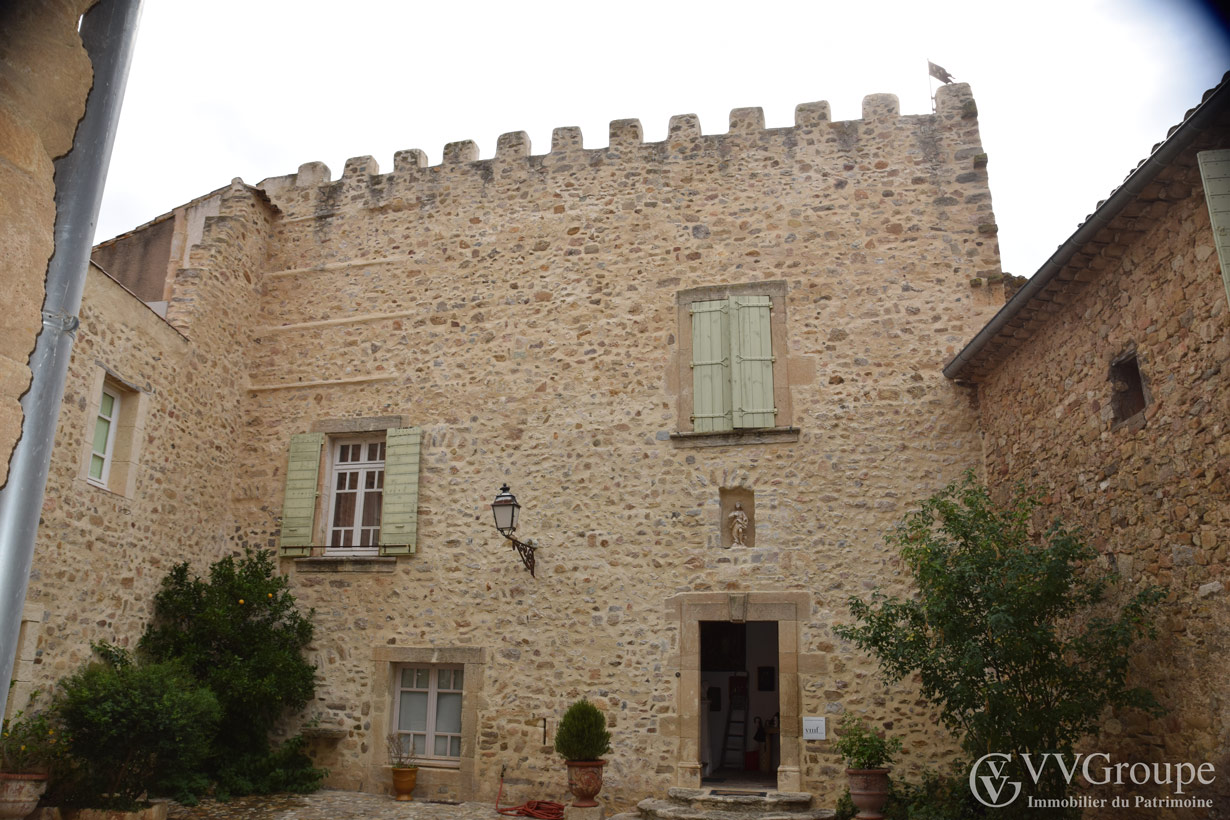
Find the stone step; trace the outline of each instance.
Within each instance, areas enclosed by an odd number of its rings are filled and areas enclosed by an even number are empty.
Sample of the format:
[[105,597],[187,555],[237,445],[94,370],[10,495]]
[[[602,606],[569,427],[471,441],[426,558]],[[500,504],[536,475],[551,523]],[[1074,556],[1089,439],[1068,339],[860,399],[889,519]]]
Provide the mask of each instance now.
[[[706,796],[704,804],[698,807],[679,799],[664,800],[651,798],[638,802],[638,809],[641,820],[751,820],[829,820],[835,815],[832,810],[801,807],[792,808],[751,803],[745,795],[743,801],[726,803],[724,808],[715,807],[723,804],[711,802],[728,796]],[[766,801],[767,798],[751,798],[751,800]]]
[[[675,787],[668,790],[668,797],[672,800],[685,803],[696,809],[712,809],[745,813],[761,813],[765,811],[782,812],[801,812],[810,809],[812,798],[811,793],[785,792],[768,789],[763,790],[747,789],[723,789],[719,787],[695,789]],[[725,791],[764,791],[765,795],[747,794],[721,794]]]

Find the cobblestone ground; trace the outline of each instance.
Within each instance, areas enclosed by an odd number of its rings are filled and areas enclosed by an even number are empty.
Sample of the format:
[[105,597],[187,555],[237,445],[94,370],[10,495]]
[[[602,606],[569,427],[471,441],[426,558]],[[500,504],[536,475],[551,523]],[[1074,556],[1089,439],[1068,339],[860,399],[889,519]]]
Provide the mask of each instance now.
[[470,803],[450,804],[421,802],[397,802],[391,796],[345,791],[323,790],[310,795],[255,796],[239,798],[226,802],[204,801],[197,806],[187,807],[172,803],[168,813],[168,820],[357,820],[370,818],[374,820],[496,820],[500,817],[491,803]]

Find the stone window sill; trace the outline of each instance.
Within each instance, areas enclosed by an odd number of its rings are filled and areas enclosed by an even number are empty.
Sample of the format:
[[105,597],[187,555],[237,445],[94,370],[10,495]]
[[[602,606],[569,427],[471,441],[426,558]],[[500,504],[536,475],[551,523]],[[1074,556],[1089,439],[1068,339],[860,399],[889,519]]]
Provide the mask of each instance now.
[[396,571],[397,557],[385,556],[364,557],[360,556],[313,556],[293,559],[298,572],[305,573],[324,573],[365,572],[390,573]]
[[112,488],[111,486],[97,483],[86,478],[81,478],[80,481],[86,485],[89,489],[105,493],[117,499],[131,500],[131,497],[125,492]]
[[670,439],[676,448],[690,448],[785,443],[797,442],[799,438],[799,427],[780,427],[763,429],[700,433],[690,432],[671,433]]
[[348,730],[340,728],[312,727],[306,727],[301,729],[301,735],[306,738],[311,739],[317,739],[332,742],[338,742],[348,736]]
[[1146,426],[1146,410],[1141,410],[1127,418],[1112,423],[1111,428],[1112,432],[1125,429],[1129,432],[1136,432],[1142,429]]

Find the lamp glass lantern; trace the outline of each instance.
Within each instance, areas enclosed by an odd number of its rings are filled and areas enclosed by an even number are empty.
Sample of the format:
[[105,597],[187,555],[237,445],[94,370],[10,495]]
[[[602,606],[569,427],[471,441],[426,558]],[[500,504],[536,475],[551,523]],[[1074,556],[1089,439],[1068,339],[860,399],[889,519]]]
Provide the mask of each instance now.
[[504,484],[491,505],[496,527],[502,534],[507,535],[515,530],[518,522],[520,506],[508,485]]

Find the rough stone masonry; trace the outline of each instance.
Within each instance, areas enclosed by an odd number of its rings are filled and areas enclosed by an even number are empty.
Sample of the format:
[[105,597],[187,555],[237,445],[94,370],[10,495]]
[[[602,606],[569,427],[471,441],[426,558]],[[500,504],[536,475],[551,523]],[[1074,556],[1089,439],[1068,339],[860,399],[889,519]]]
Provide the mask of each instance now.
[[[557,128],[548,153],[534,155],[524,133],[505,134],[487,161],[469,141],[447,145],[442,166],[426,167],[421,151],[400,151],[388,175],[369,158],[350,159],[338,181],[318,162],[251,188],[238,181],[170,215],[185,259],[166,264],[165,321],[96,271],[98,298],[135,302],[128,310],[87,310],[71,378],[30,597],[39,628],[33,683],[50,683],[86,657],[90,640],[135,640],[164,568],[186,557],[196,568],[239,548],[279,549],[292,437],[324,436],[310,548],[281,560],[303,605],[315,608],[319,699],[309,709],[313,751],[337,788],[386,790],[385,745],[404,664],[464,669],[459,756],[420,771],[420,795],[491,801],[506,765],[509,800],[562,797],[565,777],[549,736],[569,703],[584,695],[604,709],[614,735],[603,795],[613,809],[676,785],[696,785],[720,733],[699,700],[728,676],[702,667],[701,622],[766,624],[777,645],[773,699],[782,720],[774,758],[776,784],[834,804],[845,780],[827,741],[802,740],[800,717],[856,713],[906,739],[905,772],[939,761],[952,746],[910,684],[890,689],[878,680],[874,661],[833,638],[851,594],[906,591],[899,567],[881,537],[913,503],[982,461],[977,412],[968,389],[944,380],[939,369],[1003,302],[998,245],[974,103],[967,85],[940,88],[935,114],[901,116],[894,95],[867,96],[860,121],[830,122],[828,103],[799,105],[794,126],[766,130],[760,109],[735,109],[728,134],[704,135],[695,116],[673,117],[665,142],[644,144],[638,121],[612,122],[608,148],[585,149],[579,129]],[[397,556],[339,553],[327,547],[332,446],[397,428],[419,428],[415,550]],[[747,295],[765,299],[771,426],[697,434],[695,307]],[[84,478],[88,431],[101,383],[114,384],[141,409],[133,485],[101,488]],[[506,480],[523,505],[520,535],[540,543],[534,578],[493,528],[488,504]],[[733,546],[724,525],[737,502],[749,517],[745,546]],[[162,221],[107,244],[141,243]],[[148,269],[108,274],[149,284]]]

